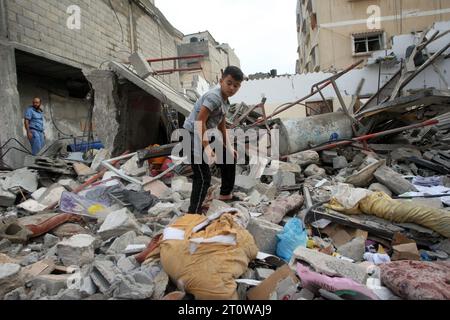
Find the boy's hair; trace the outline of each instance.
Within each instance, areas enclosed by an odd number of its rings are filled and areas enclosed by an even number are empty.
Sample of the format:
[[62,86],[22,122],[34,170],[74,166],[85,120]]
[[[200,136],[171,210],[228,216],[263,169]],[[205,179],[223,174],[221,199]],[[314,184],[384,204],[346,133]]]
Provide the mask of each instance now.
[[227,76],[231,76],[234,80],[242,82],[244,79],[244,75],[241,69],[235,66],[229,66],[224,70],[222,78],[226,78]]

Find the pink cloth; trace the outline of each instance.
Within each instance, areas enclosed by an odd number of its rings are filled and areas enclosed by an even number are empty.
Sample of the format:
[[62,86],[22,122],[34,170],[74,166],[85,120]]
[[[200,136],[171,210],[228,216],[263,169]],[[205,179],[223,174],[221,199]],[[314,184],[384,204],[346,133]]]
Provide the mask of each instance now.
[[381,272],[381,279],[383,283],[397,295],[405,299],[414,300],[450,300],[450,262],[440,262],[402,261],[391,262],[380,266]]
[[337,291],[348,290],[358,292],[374,300],[380,300],[370,289],[365,286],[358,283],[350,279],[344,278],[334,278],[314,272],[308,268],[299,263],[297,265],[297,274],[301,280],[302,287],[307,289],[313,292],[316,292],[320,289],[324,289],[328,291],[333,293]]

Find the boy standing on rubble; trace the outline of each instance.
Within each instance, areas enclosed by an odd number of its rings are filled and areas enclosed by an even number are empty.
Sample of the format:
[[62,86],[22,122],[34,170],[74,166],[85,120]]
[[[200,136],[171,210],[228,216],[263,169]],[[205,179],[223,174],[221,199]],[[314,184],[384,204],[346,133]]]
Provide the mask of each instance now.
[[[185,122],[184,128],[191,133],[192,146],[191,155],[191,165],[194,173],[193,178],[193,187],[190,204],[189,213],[194,214],[202,214],[202,205],[205,199],[211,183],[211,174],[209,165],[216,161],[221,171],[222,181],[220,196],[219,200],[224,201],[229,201],[233,199],[232,193],[235,185],[236,161],[236,153],[226,132],[226,115],[230,106],[229,98],[235,95],[238,91],[244,78],[244,73],[237,67],[231,66],[226,68],[220,81],[220,86],[216,87],[205,94],[198,100],[192,112]],[[217,129],[221,132],[224,152],[222,161],[216,159],[216,155],[211,148],[210,142],[204,133],[210,129]],[[196,149],[195,139],[202,141]],[[226,161],[227,158],[233,160],[232,162]],[[233,155],[230,157],[226,156],[227,153]],[[207,157],[202,157],[204,153]]]

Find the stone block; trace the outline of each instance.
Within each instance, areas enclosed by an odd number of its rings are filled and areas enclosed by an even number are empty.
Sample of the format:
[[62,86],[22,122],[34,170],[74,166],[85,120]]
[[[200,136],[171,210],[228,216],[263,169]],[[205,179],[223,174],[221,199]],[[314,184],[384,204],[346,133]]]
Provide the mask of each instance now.
[[7,264],[0,264],[0,300],[4,298],[5,294],[6,294],[15,289],[22,286],[24,284],[20,274],[21,266],[17,264],[5,263]]
[[254,238],[257,246],[261,252],[269,254],[276,254],[277,244],[277,240],[276,235],[284,229],[280,226],[261,219],[255,218],[251,218],[250,222],[247,228]]
[[293,270],[295,270],[297,261],[303,261],[310,265],[314,271],[320,273],[333,277],[343,277],[351,279],[361,284],[365,284],[368,276],[365,268],[347,261],[336,258],[332,256],[302,247],[298,247],[294,252],[290,265]]
[[0,207],[10,207],[14,206],[16,199],[16,195],[8,191],[3,190],[0,186]]
[[324,150],[326,151],[322,151],[321,158],[323,163],[328,164],[333,164],[334,157],[335,158],[339,156],[337,152],[333,150]]
[[94,260],[94,244],[95,238],[89,235],[83,234],[79,235],[72,236],[72,237],[57,244],[57,254],[60,259],[65,266],[82,266],[86,264],[92,263]]
[[295,174],[291,172],[282,171],[278,171],[273,177],[273,181],[275,186],[278,188],[287,187],[292,186],[296,184]]
[[100,292],[104,294],[108,294],[110,288],[115,279],[116,275],[120,274],[120,270],[115,266],[113,262],[106,260],[98,260],[94,262],[92,271],[90,274],[90,276],[95,285],[99,288]]
[[333,159],[333,168],[337,170],[340,169],[342,169],[348,167],[348,162],[346,158],[342,156],[340,156]]
[[297,164],[303,167],[309,166],[311,164],[318,164],[320,160],[320,158],[319,154],[315,151],[303,151],[289,156],[288,159],[289,162]]
[[120,210],[113,212],[108,215],[98,231],[98,233],[104,240],[120,236],[130,231],[134,231],[139,232],[140,228],[137,222],[132,215],[126,208],[125,208]]
[[256,185],[257,184],[257,180],[248,176],[241,175],[237,175],[236,177],[235,186],[243,191],[247,193],[251,191]]
[[314,164],[309,165],[304,172],[304,174],[308,177],[314,176],[321,177],[325,177],[326,175],[326,171],[318,166]]
[[391,196],[392,196],[392,192],[385,186],[379,183],[374,183],[369,186],[369,190],[375,192],[383,192],[388,195]]
[[135,231],[130,231],[115,239],[114,241],[107,251],[107,254],[112,255],[121,253],[126,249],[128,245],[133,244],[137,236]]
[[176,192],[186,198],[190,197],[192,190],[192,183],[189,183],[187,178],[183,176],[177,176],[179,177],[174,177],[172,180],[171,188],[173,192]]
[[394,195],[400,195],[410,191],[417,192],[417,190],[412,183],[405,179],[399,174],[386,166],[381,166],[374,174],[375,178],[381,183],[387,187],[392,191]]
[[361,261],[363,260],[363,256],[365,252],[365,239],[361,237],[357,237],[355,238],[349,242],[339,247],[338,246],[337,253],[338,253],[345,257],[349,258],[357,262]]
[[44,286],[48,295],[53,296],[57,294],[62,290],[67,288],[68,282],[71,275],[67,274],[57,275],[49,274],[51,275],[42,275],[38,276],[32,280],[33,287],[37,287]]

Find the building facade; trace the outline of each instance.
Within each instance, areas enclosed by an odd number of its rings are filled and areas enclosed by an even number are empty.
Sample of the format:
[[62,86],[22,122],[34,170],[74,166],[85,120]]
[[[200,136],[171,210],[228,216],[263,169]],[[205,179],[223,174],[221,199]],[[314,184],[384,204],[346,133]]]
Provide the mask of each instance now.
[[[86,122],[92,109],[91,103],[86,97],[92,87],[88,75],[95,70],[101,69],[106,70],[109,60],[125,64],[132,52],[140,52],[146,59],[177,56],[177,47],[183,40],[183,34],[172,26],[154,4],[154,0],[0,0],[0,101],[0,146],[13,137],[27,146],[26,136],[23,127],[23,110],[30,105],[33,97],[38,96],[42,98],[46,123],[46,137],[49,142],[62,138],[83,136],[86,131]],[[128,85],[117,99],[122,101],[127,108],[133,108],[140,111],[141,124],[136,125],[137,119],[131,118],[139,112],[122,112],[117,109],[104,111],[122,123],[129,122],[122,133],[124,137],[154,137],[158,135],[162,102],[146,95],[136,86]],[[175,90],[181,90],[179,73],[174,73],[154,77]],[[24,155],[12,149],[4,160],[4,164],[13,167],[20,165]],[[172,62],[151,63],[154,70],[173,68]],[[134,146],[131,142],[123,147],[137,148],[147,145],[148,141],[143,140]],[[93,126],[99,128],[103,121],[99,117]],[[6,147],[0,151],[0,156],[7,151]],[[110,83],[117,83],[114,78]]]
[[341,70],[361,59],[367,60],[371,57],[373,52],[392,48],[392,38],[397,35],[424,31],[431,26],[434,22],[450,20],[450,0],[313,0],[298,0],[297,7],[297,16],[298,48],[299,58],[297,62],[297,73]]
[[224,43],[222,44],[218,43],[208,31],[197,33],[184,36],[182,43],[178,45],[178,56],[197,55],[202,55],[205,57],[201,58],[182,60],[180,66],[183,68],[188,68],[200,66],[203,70],[199,71],[193,71],[183,72],[180,74],[182,87],[189,88],[194,80],[199,77],[204,79],[211,85],[217,84],[221,76],[221,70],[225,69],[228,66],[232,65],[240,67],[240,61],[233,49],[228,44]]

